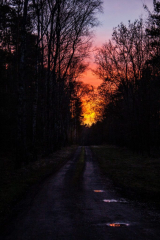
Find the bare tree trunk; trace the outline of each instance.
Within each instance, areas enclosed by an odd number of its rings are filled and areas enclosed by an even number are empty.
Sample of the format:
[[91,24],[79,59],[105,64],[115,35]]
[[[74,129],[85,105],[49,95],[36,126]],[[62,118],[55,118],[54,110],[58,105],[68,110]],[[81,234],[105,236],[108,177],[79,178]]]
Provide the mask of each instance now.
[[37,124],[37,114],[38,96],[38,89],[39,71],[39,65],[40,61],[39,56],[39,51],[40,45],[39,47],[40,39],[40,12],[39,5],[38,5],[36,10],[37,14],[38,25],[37,27],[38,33],[37,37],[36,52],[36,61],[35,72],[35,76],[34,83],[35,81],[34,88],[34,98],[33,102],[32,117],[32,159],[34,162],[37,158]]
[[52,95],[53,89],[51,73],[51,56],[52,50],[51,52],[52,41],[54,41],[54,35],[53,31],[54,17],[55,10],[52,9],[51,12],[51,20],[50,31],[48,47],[48,64],[47,81],[47,98],[46,115],[46,125],[45,130],[46,128],[45,143],[45,154],[47,154],[48,155],[51,151],[51,139],[52,117],[53,107],[52,100],[53,102]]
[[19,72],[18,77],[19,77],[18,82],[18,107],[17,126],[17,137],[16,156],[16,167],[19,167],[23,164],[21,163],[25,163],[28,161],[27,156],[27,151],[26,132],[26,97],[25,78],[25,73],[26,59],[25,55],[26,49],[26,26],[27,16],[28,0],[25,0],[24,3],[23,17],[23,21],[21,37],[21,51]]

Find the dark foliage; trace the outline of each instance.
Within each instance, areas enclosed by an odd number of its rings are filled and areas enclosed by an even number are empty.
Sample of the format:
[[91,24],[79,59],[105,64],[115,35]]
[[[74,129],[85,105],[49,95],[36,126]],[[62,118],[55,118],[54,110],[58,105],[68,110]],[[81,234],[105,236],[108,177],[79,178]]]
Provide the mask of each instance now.
[[159,149],[160,145],[160,78],[160,16],[159,12],[160,6],[160,1],[153,1],[154,7],[154,12],[149,14],[147,25],[144,25],[142,19],[137,20],[133,23],[129,22],[128,27],[121,23],[118,27],[114,29],[112,40],[105,44],[97,52],[96,58],[97,68],[95,72],[99,77],[103,79],[103,84],[99,89],[99,93],[103,95],[106,104],[104,116],[104,120],[91,128],[91,135],[94,131],[94,138],[97,139],[98,132],[101,133],[101,138],[98,143],[105,142],[122,146],[125,146],[137,152],[150,154],[152,150]]
[[81,102],[76,87],[76,79],[86,68],[85,58],[88,54],[91,45],[90,38],[90,29],[98,24],[94,14],[101,9],[101,0],[78,1],[54,0],[53,1],[45,0],[12,0],[10,1],[1,1],[0,6],[0,63],[1,103],[0,107],[1,115],[1,142],[2,152],[12,152],[15,167],[19,167],[37,159],[38,154],[48,155],[55,150],[72,143],[76,143],[80,132]]

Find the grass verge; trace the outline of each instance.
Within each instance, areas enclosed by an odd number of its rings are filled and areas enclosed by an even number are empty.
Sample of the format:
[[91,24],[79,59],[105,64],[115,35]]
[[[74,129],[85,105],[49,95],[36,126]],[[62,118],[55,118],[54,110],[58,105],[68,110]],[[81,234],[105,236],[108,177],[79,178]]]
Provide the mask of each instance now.
[[160,158],[156,158],[146,157],[139,155],[134,154],[130,151],[126,149],[113,146],[102,145],[104,146],[92,146],[92,150],[95,154],[98,161],[99,165],[102,170],[113,182],[117,186],[127,195],[135,199],[140,200],[147,202],[153,202],[156,204],[160,205],[160,169]]
[[77,161],[73,177],[73,181],[72,179],[74,185],[79,181],[85,166],[85,148],[83,147],[82,146],[81,151],[78,161]]
[[32,186],[40,183],[47,177],[60,169],[66,161],[68,161],[78,146],[71,146],[69,147],[65,147],[46,158],[41,158],[37,161],[30,164],[18,170],[15,170],[9,160],[5,158],[1,158],[1,169],[0,174],[1,172],[0,193],[0,223],[3,223],[8,218],[12,215],[12,211],[15,204],[23,198],[28,191]]

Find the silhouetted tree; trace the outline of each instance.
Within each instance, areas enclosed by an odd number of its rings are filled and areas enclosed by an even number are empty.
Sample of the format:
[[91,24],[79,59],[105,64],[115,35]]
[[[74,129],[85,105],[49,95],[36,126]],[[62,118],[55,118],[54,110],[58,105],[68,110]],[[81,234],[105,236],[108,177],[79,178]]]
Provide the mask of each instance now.
[[[85,59],[88,55],[89,50],[91,46],[91,29],[97,25],[97,20],[94,14],[101,9],[102,2],[99,0],[79,1],[55,0],[13,0],[9,1],[3,1],[0,5],[0,67],[2,88],[1,90],[3,103],[0,107],[2,114],[3,128],[2,132],[8,134],[4,136],[3,147],[7,148],[12,144],[12,149],[16,149],[15,158],[15,165],[18,167],[29,162],[37,159],[37,152],[48,154],[60,147],[72,142],[71,132],[76,132],[77,137],[80,130],[81,106],[81,101],[77,91],[77,85],[76,80],[85,70],[87,66]],[[72,105],[74,105],[74,117],[72,113]]]
[[103,140],[111,143],[126,146],[141,153],[146,152],[150,155],[150,147],[159,147],[159,110],[159,58],[159,32],[160,22],[159,13],[160,5],[159,1],[153,1],[154,9],[153,13],[149,13],[148,21],[146,25],[144,25],[142,19],[137,20],[133,23],[129,22],[127,27],[122,23],[113,31],[112,40],[105,44],[97,50],[95,61],[97,65],[97,68],[94,72],[103,80],[103,84],[99,88],[99,94],[103,96],[106,105],[104,113],[103,128],[105,132]]

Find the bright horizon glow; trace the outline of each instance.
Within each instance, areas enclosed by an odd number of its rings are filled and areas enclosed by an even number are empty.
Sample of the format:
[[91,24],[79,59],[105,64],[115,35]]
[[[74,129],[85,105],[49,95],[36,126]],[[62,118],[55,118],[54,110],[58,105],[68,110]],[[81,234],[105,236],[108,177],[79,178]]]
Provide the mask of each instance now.
[[88,102],[84,100],[83,103],[82,108],[83,124],[89,126],[90,126],[95,123],[96,123],[96,113],[93,109],[93,106],[91,102]]
[[102,119],[103,112],[104,106],[102,98],[101,99],[96,95],[90,99],[86,98],[82,99],[82,114],[83,118],[82,123],[84,125],[90,126],[98,121],[101,121]]

